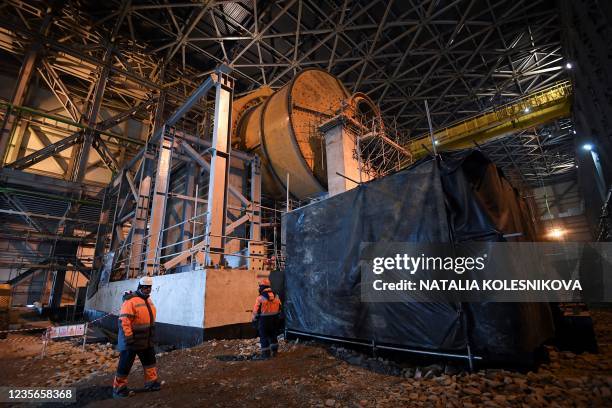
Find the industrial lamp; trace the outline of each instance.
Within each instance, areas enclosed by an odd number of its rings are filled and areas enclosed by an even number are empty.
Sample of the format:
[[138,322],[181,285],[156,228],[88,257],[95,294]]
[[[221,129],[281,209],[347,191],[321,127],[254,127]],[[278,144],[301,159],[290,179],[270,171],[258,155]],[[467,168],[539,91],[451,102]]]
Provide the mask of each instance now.
[[565,235],[567,231],[565,229],[557,227],[553,227],[555,228],[550,229],[547,235],[549,238],[558,240],[563,238]]

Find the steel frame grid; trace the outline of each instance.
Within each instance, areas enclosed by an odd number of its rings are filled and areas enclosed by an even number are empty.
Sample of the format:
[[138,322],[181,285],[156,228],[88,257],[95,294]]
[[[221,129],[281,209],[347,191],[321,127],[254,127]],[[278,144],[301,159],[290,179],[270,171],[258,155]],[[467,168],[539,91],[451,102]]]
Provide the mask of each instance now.
[[[90,105],[100,72],[109,65],[109,78],[102,104],[126,111],[154,97],[163,89],[166,94],[166,111],[180,105],[203,78],[220,62],[229,63],[235,71],[237,95],[265,84],[274,88],[283,85],[297,70],[312,66],[327,69],[340,78],[350,90],[365,92],[380,105],[387,123],[397,123],[398,133],[407,139],[428,131],[422,100],[429,100],[434,129],[489,107],[503,103],[567,77],[560,39],[561,24],[556,2],[550,0],[528,1],[456,0],[440,4],[435,1],[352,0],[218,1],[186,2],[111,0],[103,3],[86,0],[70,0],[56,12],[45,35],[40,34],[50,1],[10,0],[0,6],[2,34],[9,38],[0,42],[0,48],[19,60],[27,53],[31,44],[40,44],[45,51],[37,70],[66,108],[64,114],[74,116]],[[195,134],[208,115],[206,106],[195,106],[180,125]],[[539,172],[546,181],[556,173]],[[146,111],[136,115],[146,120]],[[531,169],[525,168],[520,171],[528,175]]]

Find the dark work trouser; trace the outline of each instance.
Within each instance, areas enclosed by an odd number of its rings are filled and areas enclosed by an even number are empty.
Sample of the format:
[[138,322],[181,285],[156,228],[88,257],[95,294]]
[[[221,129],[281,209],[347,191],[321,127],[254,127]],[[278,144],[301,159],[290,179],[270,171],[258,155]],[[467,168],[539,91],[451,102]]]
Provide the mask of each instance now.
[[279,318],[278,315],[265,316],[259,316],[258,329],[260,340],[260,344],[262,353],[266,354],[270,352],[276,353],[278,350],[278,341],[277,339]]
[[127,379],[133,365],[136,356],[138,356],[142,364],[145,377],[145,383],[151,383],[157,381],[157,375],[155,351],[153,347],[141,350],[124,350],[120,352],[119,362],[113,386],[115,388],[119,388],[127,385]]

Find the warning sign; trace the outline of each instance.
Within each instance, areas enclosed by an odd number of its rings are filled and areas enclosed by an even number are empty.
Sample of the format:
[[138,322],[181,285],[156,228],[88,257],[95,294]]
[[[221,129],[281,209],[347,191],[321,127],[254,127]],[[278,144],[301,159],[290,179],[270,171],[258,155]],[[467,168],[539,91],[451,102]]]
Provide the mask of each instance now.
[[77,324],[79,325],[74,325],[51,327],[49,330],[49,337],[52,338],[69,337],[82,336],[85,334],[86,324]]

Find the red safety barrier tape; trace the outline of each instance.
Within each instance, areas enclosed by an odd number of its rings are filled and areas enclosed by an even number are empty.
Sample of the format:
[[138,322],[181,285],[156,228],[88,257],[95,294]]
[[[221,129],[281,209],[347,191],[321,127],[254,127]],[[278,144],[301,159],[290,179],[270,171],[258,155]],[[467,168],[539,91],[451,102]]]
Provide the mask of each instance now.
[[24,329],[20,329],[4,330],[0,330],[0,333],[22,332],[27,331],[44,330],[48,330],[48,329],[48,328],[52,326],[47,327],[29,328]]
[[90,324],[100,320],[104,318],[112,315],[113,313],[114,312],[110,312],[98,318],[88,322],[89,324],[90,322]]

